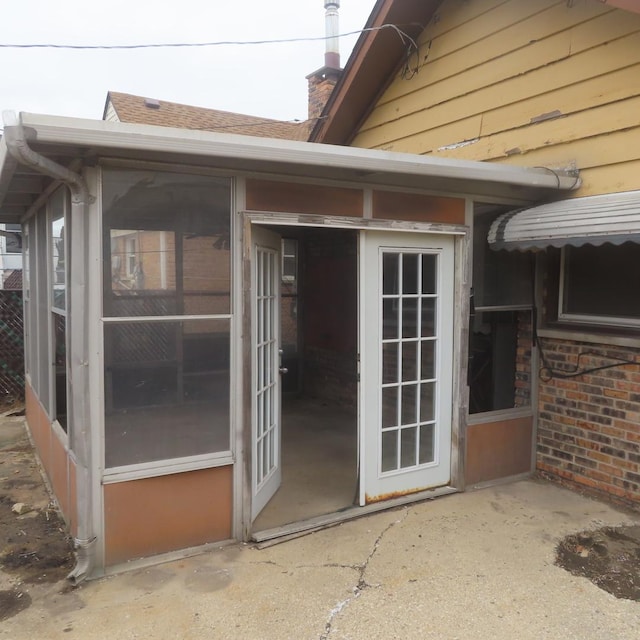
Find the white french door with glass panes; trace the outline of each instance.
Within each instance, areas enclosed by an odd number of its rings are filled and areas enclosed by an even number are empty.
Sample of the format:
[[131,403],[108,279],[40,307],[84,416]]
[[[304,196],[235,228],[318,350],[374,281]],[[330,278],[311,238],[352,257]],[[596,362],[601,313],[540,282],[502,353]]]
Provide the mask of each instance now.
[[454,241],[451,236],[415,233],[399,233],[364,231],[360,237],[360,345],[361,371],[360,400],[360,462],[361,468],[360,505],[447,484],[450,480],[451,447],[454,272]]
[[281,240],[280,236],[254,225],[252,229],[253,245],[252,288],[252,340],[253,350],[252,373],[253,402],[252,415],[252,521],[258,515],[280,486],[281,480],[281,414],[280,391],[280,254]]

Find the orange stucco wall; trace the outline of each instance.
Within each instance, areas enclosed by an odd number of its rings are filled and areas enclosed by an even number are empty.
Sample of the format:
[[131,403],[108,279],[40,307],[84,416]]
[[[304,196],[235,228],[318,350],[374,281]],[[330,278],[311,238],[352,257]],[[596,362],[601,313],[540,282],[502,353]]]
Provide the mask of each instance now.
[[105,565],[110,566],[134,559],[228,539],[231,535],[232,507],[232,466],[215,468],[109,484],[104,487],[105,546]]
[[467,427],[466,442],[465,481],[468,486],[516,475],[533,472],[532,451],[532,440],[533,418],[529,416],[518,418],[499,420],[495,422],[482,424],[472,424]]
[[75,482],[75,465],[67,449],[54,430],[48,416],[28,382],[25,385],[25,400],[27,425],[32,437],[39,458],[43,466],[60,509],[72,533],[75,534],[77,526],[77,512]]

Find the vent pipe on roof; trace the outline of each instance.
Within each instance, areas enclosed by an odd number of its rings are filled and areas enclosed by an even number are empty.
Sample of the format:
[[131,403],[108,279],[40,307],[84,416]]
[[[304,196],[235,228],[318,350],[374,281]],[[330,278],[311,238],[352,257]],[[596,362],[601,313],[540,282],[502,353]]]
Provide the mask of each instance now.
[[308,119],[313,120],[319,118],[342,72],[340,66],[338,12],[340,5],[340,0],[324,0],[326,33],[325,65],[307,76],[308,84]]
[[339,18],[338,11],[340,7],[340,0],[324,0],[324,6],[326,11],[325,16],[326,41],[325,60],[325,66],[334,69],[340,69],[339,36]]

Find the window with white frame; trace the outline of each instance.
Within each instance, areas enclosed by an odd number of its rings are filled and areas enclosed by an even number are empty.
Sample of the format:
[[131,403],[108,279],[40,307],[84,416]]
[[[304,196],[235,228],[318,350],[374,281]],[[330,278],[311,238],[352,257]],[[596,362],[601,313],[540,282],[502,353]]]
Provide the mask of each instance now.
[[561,321],[610,326],[640,326],[640,297],[636,294],[640,289],[640,244],[628,242],[621,245],[604,244],[599,246],[586,245],[578,247],[567,246],[562,250],[561,263],[559,312],[558,316]]
[[281,271],[282,275],[282,281],[288,283],[293,283],[296,281],[298,261],[298,242],[296,239],[288,238],[283,238],[281,251],[282,253],[282,267]]
[[20,254],[22,251],[22,225],[15,223],[8,223],[4,225],[5,227],[5,231],[9,232],[6,237],[5,246],[5,250],[7,254]]

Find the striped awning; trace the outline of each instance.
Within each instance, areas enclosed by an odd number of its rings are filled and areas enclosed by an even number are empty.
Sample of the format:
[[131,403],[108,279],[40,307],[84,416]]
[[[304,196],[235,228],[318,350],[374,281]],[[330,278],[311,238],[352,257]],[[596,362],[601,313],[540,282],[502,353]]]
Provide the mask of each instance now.
[[569,245],[580,246],[585,244],[598,245],[605,243],[620,244],[630,241],[640,243],[640,191],[625,192],[570,199],[506,213],[498,217],[491,225],[488,236],[489,245],[494,249],[520,250],[539,249]]

